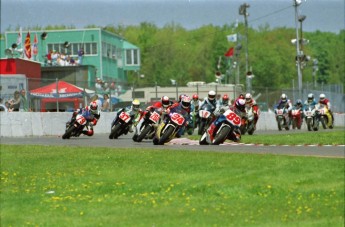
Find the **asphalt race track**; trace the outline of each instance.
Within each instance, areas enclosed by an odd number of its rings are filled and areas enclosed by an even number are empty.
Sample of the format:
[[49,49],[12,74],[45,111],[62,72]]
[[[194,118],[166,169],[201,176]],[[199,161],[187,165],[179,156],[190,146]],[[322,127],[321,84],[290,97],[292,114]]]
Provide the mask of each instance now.
[[337,146],[284,146],[280,145],[274,146],[267,146],[251,144],[231,143],[227,143],[217,146],[200,146],[197,141],[190,140],[185,138],[177,139],[172,140],[170,143],[162,146],[154,145],[151,140],[145,140],[140,143],[135,142],[131,140],[132,135],[121,136],[120,138],[111,140],[108,138],[108,134],[96,134],[92,137],[82,136],[75,138],[76,137],[66,140],[62,140],[61,136],[28,137],[1,137],[0,141],[1,144],[18,145],[33,145],[56,146],[83,147],[135,148],[142,149],[144,148],[153,150],[158,149],[196,151],[222,152],[235,153],[271,154],[278,155],[305,156],[330,157],[333,158],[345,158],[345,145]]

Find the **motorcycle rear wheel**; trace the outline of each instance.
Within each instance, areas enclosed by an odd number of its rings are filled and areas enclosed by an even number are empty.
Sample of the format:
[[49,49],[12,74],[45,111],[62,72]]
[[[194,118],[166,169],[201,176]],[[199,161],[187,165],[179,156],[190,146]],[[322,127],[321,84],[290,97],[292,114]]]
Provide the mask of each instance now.
[[219,133],[215,135],[215,138],[212,144],[213,145],[218,145],[224,142],[226,139],[231,129],[228,127],[223,127]]
[[72,132],[77,128],[73,125],[69,127],[67,131],[63,134],[62,139],[70,139]]

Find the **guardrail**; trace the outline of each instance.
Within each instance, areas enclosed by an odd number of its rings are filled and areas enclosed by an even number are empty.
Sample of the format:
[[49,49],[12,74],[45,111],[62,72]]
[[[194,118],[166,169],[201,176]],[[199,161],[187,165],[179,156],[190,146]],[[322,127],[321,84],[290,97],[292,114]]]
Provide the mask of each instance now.
[[[0,112],[0,127],[1,137],[18,137],[41,136],[60,136],[64,133],[66,122],[71,118],[72,114],[71,112],[64,112],[60,113],[54,112]],[[270,112],[261,112],[259,120],[257,124],[257,130],[276,130],[278,131],[274,113]],[[94,129],[95,133],[110,133],[110,126],[115,116],[115,112],[102,112],[101,117]],[[345,114],[338,114],[334,113],[335,121],[335,126],[344,127]],[[303,123],[302,129],[306,130],[306,125]],[[321,127],[319,130],[323,130]]]

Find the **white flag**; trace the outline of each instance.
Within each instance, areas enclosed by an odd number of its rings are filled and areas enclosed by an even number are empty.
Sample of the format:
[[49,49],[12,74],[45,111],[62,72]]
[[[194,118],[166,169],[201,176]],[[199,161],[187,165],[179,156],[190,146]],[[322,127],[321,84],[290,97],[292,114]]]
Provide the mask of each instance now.
[[237,42],[237,34],[230,34],[232,35],[227,35],[227,40],[230,42]]
[[20,26],[20,28],[17,39],[17,45],[19,46],[22,42],[22,29]]

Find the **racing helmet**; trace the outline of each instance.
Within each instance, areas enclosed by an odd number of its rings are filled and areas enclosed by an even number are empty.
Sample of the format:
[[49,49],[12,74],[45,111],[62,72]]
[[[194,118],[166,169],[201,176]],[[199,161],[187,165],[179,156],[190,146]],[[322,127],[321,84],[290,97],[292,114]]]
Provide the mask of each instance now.
[[93,114],[98,114],[98,105],[96,101],[94,101],[90,103],[89,108],[90,112]]
[[208,99],[210,100],[214,100],[216,96],[216,92],[212,90],[211,89],[208,93]]
[[178,102],[181,102],[183,97],[187,95],[185,94],[180,94],[179,97]]
[[199,96],[196,94],[195,93],[192,97],[192,98],[194,101],[198,101],[199,100]]
[[238,98],[241,99],[245,99],[245,95],[241,93]]
[[229,103],[229,96],[226,94],[224,94],[222,98],[222,104],[224,105],[228,105]]
[[283,102],[287,102],[287,98],[286,94],[283,93],[281,96],[281,101]]
[[249,93],[248,92],[245,96],[246,103],[250,103],[252,99],[252,95]]
[[302,105],[302,101],[303,100],[299,99],[296,101],[296,105]]
[[161,99],[162,106],[166,108],[167,107],[169,106],[170,102],[169,97],[167,96],[163,96]]
[[236,109],[241,110],[239,111],[244,111],[245,109],[245,100],[243,99],[237,99],[235,105]]
[[309,95],[308,93],[308,97],[307,101],[308,103],[312,103],[314,100],[314,96],[311,92]]
[[181,104],[182,108],[187,109],[189,108],[191,104],[191,100],[189,96],[184,96],[182,99]]
[[321,93],[323,94],[320,94],[319,98],[321,102],[322,101],[326,98],[325,94]]
[[132,102],[132,108],[134,111],[138,111],[140,107],[140,101],[138,99],[134,99]]

